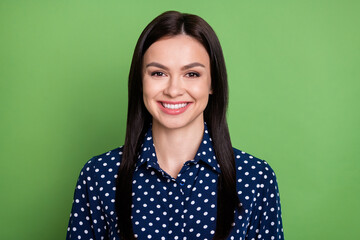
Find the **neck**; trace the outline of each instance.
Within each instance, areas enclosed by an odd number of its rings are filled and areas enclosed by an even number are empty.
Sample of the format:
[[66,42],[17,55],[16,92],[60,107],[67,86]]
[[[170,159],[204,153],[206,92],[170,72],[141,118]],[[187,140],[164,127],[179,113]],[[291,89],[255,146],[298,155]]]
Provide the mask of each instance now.
[[198,121],[198,122],[182,128],[170,129],[162,127],[158,124],[154,123],[152,127],[153,137],[158,162],[161,168],[171,176],[176,178],[181,169],[186,161],[194,159],[196,153],[201,143],[203,137],[204,127],[204,122]]

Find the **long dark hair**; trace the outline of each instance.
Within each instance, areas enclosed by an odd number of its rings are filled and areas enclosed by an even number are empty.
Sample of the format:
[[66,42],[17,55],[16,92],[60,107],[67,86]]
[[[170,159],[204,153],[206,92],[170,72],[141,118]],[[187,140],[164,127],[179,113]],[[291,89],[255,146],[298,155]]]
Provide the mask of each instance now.
[[136,45],[134,52],[129,75],[128,88],[128,110],[126,136],[123,151],[122,160],[119,168],[116,186],[116,198],[115,202],[118,219],[118,225],[122,239],[131,240],[135,239],[132,226],[131,216],[132,194],[132,179],[141,145],[145,134],[152,120],[151,116],[144,105],[142,95],[142,73],[143,57],[147,49],[155,42],[161,38],[167,36],[175,36],[181,34],[189,35],[199,41],[207,51],[210,58],[211,78],[212,93],[209,97],[208,104],[204,112],[204,119],[207,123],[208,128],[213,142],[214,151],[221,170],[218,180],[217,211],[216,229],[214,239],[224,239],[229,235],[234,219],[234,212],[239,206],[239,201],[236,190],[236,176],[235,161],[226,119],[226,113],[228,101],[228,89],[226,67],[221,47],[218,39],[215,33],[208,23],[198,16],[189,14],[184,14],[174,11],[168,11],[155,18],[143,31]]

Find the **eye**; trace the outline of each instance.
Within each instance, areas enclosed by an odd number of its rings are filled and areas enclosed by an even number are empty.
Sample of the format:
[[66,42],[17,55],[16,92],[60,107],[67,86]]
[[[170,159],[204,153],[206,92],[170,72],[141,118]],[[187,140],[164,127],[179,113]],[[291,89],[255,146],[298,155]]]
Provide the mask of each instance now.
[[187,77],[194,78],[200,77],[200,74],[196,72],[190,72],[186,74]]
[[152,72],[151,75],[151,76],[160,77],[165,76],[165,74],[164,73],[159,71],[154,71],[156,72]]

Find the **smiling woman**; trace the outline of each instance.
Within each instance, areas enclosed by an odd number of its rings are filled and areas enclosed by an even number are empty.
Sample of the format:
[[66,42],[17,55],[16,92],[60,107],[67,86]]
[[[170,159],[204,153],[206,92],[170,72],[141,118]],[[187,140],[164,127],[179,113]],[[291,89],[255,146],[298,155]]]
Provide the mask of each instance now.
[[207,105],[209,96],[211,92],[211,84],[210,61],[206,49],[195,39],[184,34],[171,37],[163,38],[151,45],[144,55],[143,94],[144,103],[147,109],[153,117],[153,128],[163,131],[161,128],[173,129],[178,128],[187,128],[193,133],[204,128],[204,122],[203,113]]
[[280,201],[275,174],[269,165],[263,161],[232,147],[226,120],[226,112],[228,100],[227,78],[225,64],[220,44],[214,31],[203,19],[195,15],[170,11],[162,14],[153,20],[143,31],[137,43],[134,53],[129,76],[129,92],[127,130],[124,146],[92,158],[82,169],[74,197],[74,201],[66,239],[283,239]]

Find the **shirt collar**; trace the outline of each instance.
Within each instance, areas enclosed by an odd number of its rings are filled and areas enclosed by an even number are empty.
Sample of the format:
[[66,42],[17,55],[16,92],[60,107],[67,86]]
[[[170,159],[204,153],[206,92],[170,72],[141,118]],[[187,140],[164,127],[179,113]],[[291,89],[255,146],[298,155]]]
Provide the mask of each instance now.
[[[197,163],[201,161],[207,165],[213,170],[220,173],[220,167],[217,161],[213,148],[212,140],[209,133],[206,122],[204,125],[204,132],[202,141],[194,158],[194,159],[190,161]],[[141,150],[135,167],[140,167],[141,165],[146,164],[148,168],[154,168],[160,171],[161,170],[157,160],[155,149],[153,142],[152,133],[152,127],[150,126],[144,138],[143,143],[141,146]]]

